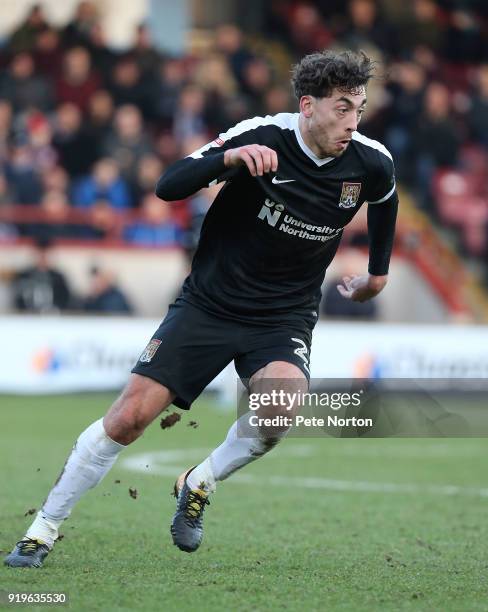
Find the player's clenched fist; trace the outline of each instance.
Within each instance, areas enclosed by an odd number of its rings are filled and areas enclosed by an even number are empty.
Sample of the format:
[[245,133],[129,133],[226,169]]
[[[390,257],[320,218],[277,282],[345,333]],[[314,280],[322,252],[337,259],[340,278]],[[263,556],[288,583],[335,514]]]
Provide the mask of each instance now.
[[278,165],[278,160],[276,152],[274,150],[262,145],[253,144],[231,149],[225,151],[224,160],[226,167],[234,167],[246,165],[249,171],[252,176],[260,176],[271,171],[276,172]]

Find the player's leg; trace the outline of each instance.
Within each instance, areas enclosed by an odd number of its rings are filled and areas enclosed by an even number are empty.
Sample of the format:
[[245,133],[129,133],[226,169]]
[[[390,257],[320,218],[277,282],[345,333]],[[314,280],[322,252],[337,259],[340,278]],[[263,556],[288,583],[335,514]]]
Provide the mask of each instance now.
[[23,546],[30,557],[30,564],[25,559],[6,559],[8,564],[39,566],[56,538],[59,523],[67,517],[73,506],[85,491],[97,484],[113,465],[120,451],[142,434],[146,426],[171,403],[188,410],[194,400],[208,384],[232,359],[236,351],[235,327],[181,300],[177,300],[170,308],[166,317],[143,352],[135,366],[128,386],[104,418],[91,425],[78,439],[61,475],[27,534],[29,538]]
[[125,388],[104,417],[91,424],[78,438],[56,482],[32,524],[27,531],[24,539],[19,542],[4,562],[11,566],[40,566],[57,538],[59,526],[69,515],[74,506],[84,493],[98,484],[113,466],[120,452],[143,433],[144,429],[172,402],[175,396],[167,387],[147,377],[136,374],[132,374]]
[[[215,482],[224,480],[236,471],[265,454],[275,447],[286,434],[289,428],[283,425],[270,427],[250,423],[249,417],[255,415],[259,420],[277,416],[289,418],[293,417],[297,408],[297,404],[290,405],[288,401],[280,403],[277,396],[277,401],[269,406],[261,406],[256,412],[243,414],[231,427],[224,442],[201,464],[189,474],[188,479],[190,486],[194,487],[202,484],[211,491],[215,488]],[[281,361],[276,361],[268,364],[256,372],[249,381],[249,392],[259,398],[263,393],[270,397],[273,391],[284,391],[289,398],[294,393],[307,391],[308,387],[308,382],[303,372],[294,364]]]
[[[178,498],[177,511],[172,522],[171,529],[174,543],[184,552],[193,552],[200,546],[203,536],[203,513],[208,502],[209,494],[215,491],[216,482],[224,480],[238,470],[267,453],[285,436],[289,428],[285,425],[276,427],[269,427],[252,424],[251,413],[247,412],[238,419],[231,427],[224,442],[218,447],[199,465],[181,475],[175,486],[175,494]],[[304,372],[295,364],[283,361],[273,361],[258,370],[250,379],[249,386],[250,393],[270,395],[272,391],[284,391],[288,394],[307,391],[308,387],[308,379]],[[298,405],[278,401],[275,405],[262,407],[255,414],[262,418],[278,416],[289,418],[293,416]]]

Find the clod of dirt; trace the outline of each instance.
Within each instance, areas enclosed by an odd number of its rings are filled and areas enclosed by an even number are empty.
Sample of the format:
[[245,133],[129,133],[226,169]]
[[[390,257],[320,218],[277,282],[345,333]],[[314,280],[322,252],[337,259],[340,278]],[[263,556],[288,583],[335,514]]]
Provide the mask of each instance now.
[[28,509],[25,513],[24,516],[32,515],[36,512],[36,508],[32,508]]
[[129,488],[129,494],[133,499],[137,499],[138,493],[137,489]]
[[160,428],[165,429],[169,428],[173,426],[179,421],[181,420],[181,415],[175,412],[160,420]]

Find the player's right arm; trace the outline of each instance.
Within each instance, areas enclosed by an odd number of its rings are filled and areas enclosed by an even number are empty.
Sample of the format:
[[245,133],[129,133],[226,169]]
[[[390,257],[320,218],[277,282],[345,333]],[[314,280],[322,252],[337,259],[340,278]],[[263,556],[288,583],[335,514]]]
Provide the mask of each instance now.
[[271,148],[252,141],[257,139],[256,128],[245,129],[248,122],[245,121],[221,135],[214,141],[202,147],[187,157],[169,166],[158,182],[155,191],[157,196],[167,201],[180,200],[215,182],[229,179],[239,167],[246,167],[251,176],[260,176],[271,171],[276,172],[278,165],[277,153]]

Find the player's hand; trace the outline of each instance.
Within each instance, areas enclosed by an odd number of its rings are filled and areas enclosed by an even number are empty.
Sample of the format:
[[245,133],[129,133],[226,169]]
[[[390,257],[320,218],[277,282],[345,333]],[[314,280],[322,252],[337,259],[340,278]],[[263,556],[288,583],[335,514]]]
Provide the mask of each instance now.
[[269,172],[276,172],[278,167],[278,160],[276,151],[267,147],[262,145],[253,144],[227,150],[224,154],[224,162],[227,168],[246,165],[250,173],[253,177],[262,175]]
[[343,277],[343,285],[337,285],[337,288],[340,294],[345,298],[357,302],[364,302],[374,297],[380,293],[387,283],[387,275],[381,276],[376,276],[368,274],[370,275],[354,276],[351,277],[347,276]]

